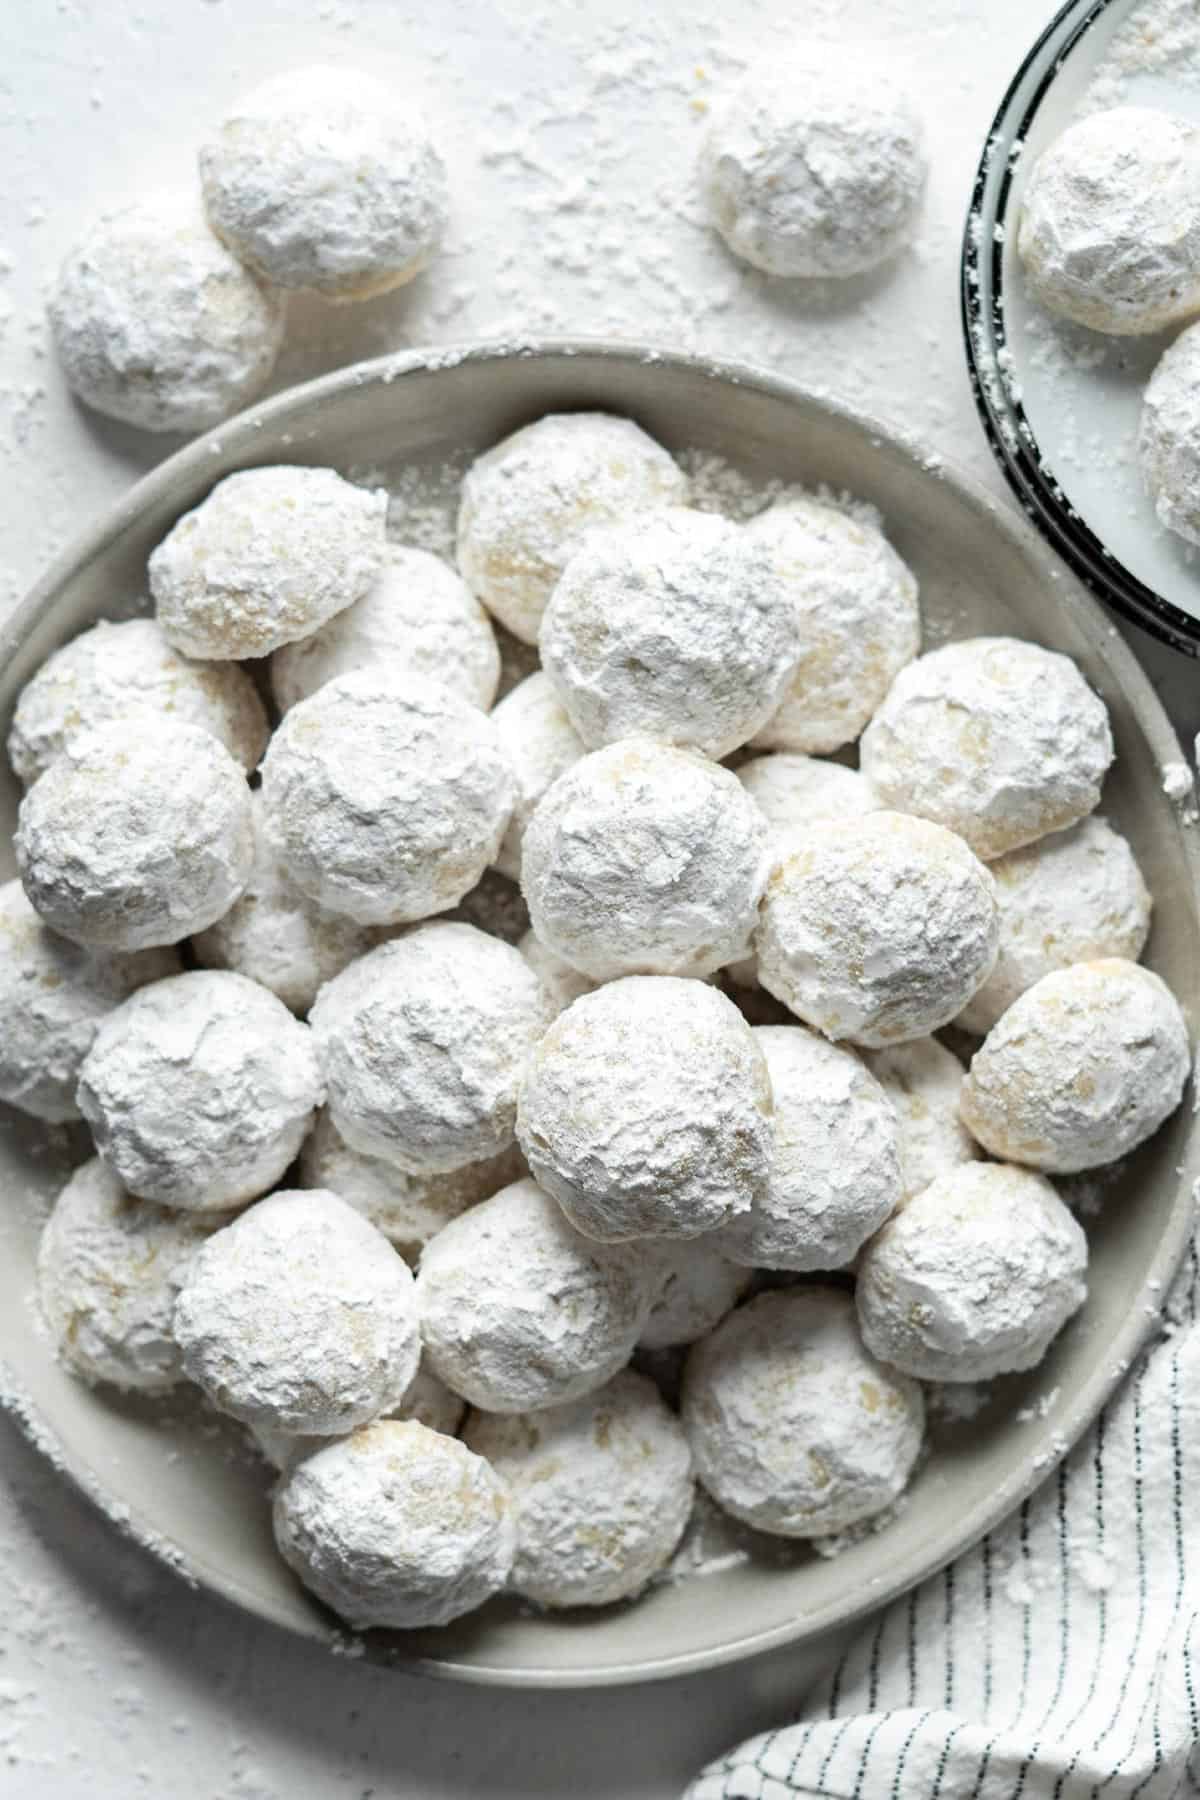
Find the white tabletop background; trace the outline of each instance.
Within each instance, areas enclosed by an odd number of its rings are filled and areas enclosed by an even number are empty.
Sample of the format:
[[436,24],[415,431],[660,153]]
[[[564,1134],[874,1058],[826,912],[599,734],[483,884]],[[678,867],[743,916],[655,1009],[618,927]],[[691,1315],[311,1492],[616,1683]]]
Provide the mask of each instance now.
[[[48,276],[88,214],[150,184],[190,182],[196,139],[238,90],[285,67],[318,60],[368,67],[431,110],[451,167],[455,221],[446,253],[410,290],[358,309],[296,308],[280,383],[405,344],[550,331],[620,335],[741,357],[838,393],[918,434],[1003,494],[974,413],[962,357],[957,305],[958,243],[975,161],[1004,86],[1050,11],[1047,0],[657,0],[275,0],[6,0],[0,81],[0,612],[8,609],[56,552],[172,445],[84,415],[69,399],[46,347],[42,305]],[[8,1419],[0,1415],[0,1795],[6,1800],[125,1800],[136,1795],[204,1800],[463,1800],[467,1797],[669,1800],[703,1761],[743,1734],[788,1717],[823,1654],[785,1654],[691,1680],[578,1695],[515,1695],[427,1682],[337,1659],[191,1592],[121,1538],[41,1462]],[[736,265],[709,236],[697,211],[692,174],[706,98],[750,59],[782,48],[799,27],[827,39],[881,43],[926,115],[933,161],[926,211],[915,249],[884,275],[837,286],[772,283]],[[1137,646],[1188,739],[1200,721],[1195,666],[1137,637]]]

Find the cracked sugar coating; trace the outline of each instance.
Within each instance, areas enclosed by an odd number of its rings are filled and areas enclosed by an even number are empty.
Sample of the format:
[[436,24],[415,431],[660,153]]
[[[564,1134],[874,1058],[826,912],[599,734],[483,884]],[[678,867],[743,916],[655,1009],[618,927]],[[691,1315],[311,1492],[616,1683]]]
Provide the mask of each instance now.
[[559,1201],[571,1222],[594,1239],[612,1241],[643,1237],[692,1239],[747,1211],[766,1183],[773,1147],[772,1098],[766,1064],[752,1031],[728,997],[701,981],[637,976],[617,980],[577,1000],[551,1024],[529,1061],[518,1108],[517,1135],[534,1177]]
[[711,1331],[744,1294],[751,1280],[750,1271],[725,1257],[714,1240],[721,1234],[707,1234],[701,1237],[658,1246],[658,1256],[665,1274],[648,1319],[637,1342],[640,1349],[659,1350],[689,1344]]
[[345,916],[321,910],[292,884],[263,831],[261,792],[252,793],[255,853],[252,871],[242,894],[219,920],[191,940],[196,961],[204,968],[232,970],[266,987],[294,1012],[304,1015],[310,1008],[320,987],[375,944],[373,931]]
[[447,1171],[421,1174],[408,1173],[390,1162],[353,1150],[340,1135],[327,1108],[321,1112],[300,1153],[298,1183],[303,1188],[325,1188],[335,1192],[381,1231],[410,1264],[415,1264],[424,1245],[452,1219],[525,1174],[525,1163],[515,1145],[495,1156]]
[[992,863],[1000,912],[1000,949],[995,969],[955,1022],[964,1029],[983,1036],[1019,996],[1045,974],[1073,963],[1114,956],[1136,962],[1148,936],[1152,901],[1129,843],[1102,818],[1092,815],[1067,831],[1047,836]]
[[902,1493],[918,1456],[925,1427],[921,1388],[907,1376],[876,1361],[860,1339],[851,1296],[839,1289],[809,1286],[764,1293],[735,1312],[691,1350],[685,1368],[681,1415],[700,1483],[726,1512],[760,1530],[785,1537],[806,1538],[837,1532],[881,1512]]
[[284,316],[281,300],[265,291],[208,228],[190,195],[158,192],[95,219],[64,259],[47,306],[55,348],[68,384],[78,397],[99,412],[150,431],[197,432],[216,424],[253,399],[272,371],[283,336]]
[[116,721],[76,737],[22,799],[14,844],[22,885],[46,925],[76,942],[99,949],[133,951],[175,943],[215,922],[236,901],[251,874],[254,850],[250,792],[242,769],[206,729],[139,713],[126,722]]
[[514,881],[520,880],[522,841],[531,816],[548,788],[585,754],[585,748],[555,694],[547,676],[539,669],[511,690],[496,706],[492,717],[502,751],[512,767],[516,784],[516,797],[511,819],[495,861],[497,869]]
[[981,1151],[961,1122],[959,1111],[965,1071],[957,1057],[934,1038],[929,1037],[883,1049],[861,1052],[864,1062],[891,1102],[898,1124],[904,1202],[913,1197],[941,1175],[980,1158]]
[[165,1392],[183,1379],[182,1361],[171,1327],[176,1295],[196,1250],[219,1222],[169,1211],[130,1196],[100,1158],[93,1158],[76,1171],[60,1194],[42,1232],[37,1257],[38,1303],[63,1362],[86,1381],[149,1393]]
[[894,255],[912,236],[927,174],[922,125],[893,75],[839,46],[810,43],[774,64],[760,63],[716,106],[701,156],[700,177],[712,223],[735,255],[772,275],[845,278],[872,268]]
[[414,1282],[407,1265],[357,1212],[328,1191],[280,1190],[255,1205],[203,1244],[187,1271],[175,1309],[174,1328],[186,1372],[218,1409],[251,1426],[297,1434],[332,1435],[346,1432],[400,1404],[417,1371],[420,1349]]
[[[423,1358],[399,1405],[385,1416],[390,1419],[408,1420],[414,1419],[431,1430],[453,1438],[457,1434],[466,1412],[466,1403],[447,1388],[429,1369]],[[259,1427],[249,1429],[250,1439],[262,1457],[279,1473],[287,1475],[306,1457],[328,1444],[328,1437],[293,1434]]]
[[612,744],[581,759],[554,783],[539,804],[525,832],[522,857],[522,888],[536,936],[550,949],[599,982],[628,974],[703,976],[747,953],[770,863],[767,823],[734,774],[695,754],[643,739]]
[[953,1019],[991,971],[997,953],[998,917],[993,878],[960,838],[936,824],[895,812],[876,812],[857,819],[819,822],[782,840],[766,892],[755,942],[761,984],[806,1023],[830,1037],[872,1047],[924,1037]]
[[668,453],[630,420],[594,412],[549,415],[519,430],[476,459],[464,477],[458,521],[457,560],[464,579],[492,613],[522,642],[536,644],[544,609],[567,562],[590,529],[622,523],[638,515],[686,502],[688,481]]
[[498,850],[512,808],[513,778],[490,721],[479,709],[437,682],[367,667],[333,679],[291,709],[272,738],[262,769],[265,834],[294,884],[319,905],[370,925],[409,923],[452,908],[477,883]]
[[242,1205],[273,1186],[293,1160],[324,1095],[310,1032],[267,990],[236,973],[199,970],[174,976],[142,988],[102,1022],[80,1074],[78,1101],[101,1154],[133,1194],[184,1210],[215,1211]]
[[270,735],[265,710],[249,674],[231,665],[198,663],[182,657],[167,643],[155,621],[141,618],[119,623],[100,622],[51,655],[20,693],[8,739],[8,753],[14,770],[29,787],[61,753],[68,740],[84,731],[143,713],[200,726],[216,737],[248,773],[257,766]]
[[775,1150],[767,1182],[750,1210],[715,1234],[721,1250],[743,1266],[801,1271],[838,1269],[848,1264],[865,1241],[884,1222],[900,1201],[902,1190],[899,1132],[895,1113],[883,1089],[853,1051],[828,1042],[801,1026],[756,1027],[753,1034],[766,1060],[774,1101]]
[[277,287],[315,290],[331,301],[363,301],[410,281],[431,260],[446,227],[446,172],[419,109],[399,99],[392,87],[354,70],[317,65],[287,72],[261,84],[234,104],[198,154],[205,210],[212,228],[242,262]]
[[0,886],[0,1099],[52,1124],[80,1117],[75,1095],[79,1071],[103,1019],[139,987],[180,971],[176,951],[166,948],[127,953],[95,952],[51,932],[42,922],[16,880]]
[[1086,1299],[1086,1236],[1047,1179],[1007,1164],[974,1163],[943,1173],[904,1207],[868,1245],[859,1262],[856,1295],[861,1329],[869,1350],[889,1364],[921,1379],[962,1382],[983,1380],[1038,1364],[1056,1335]]
[[147,569],[159,625],[171,644],[187,656],[217,660],[237,660],[263,656],[311,633],[367,594],[384,568],[386,493],[354,486],[330,469],[277,464],[234,473],[220,480],[200,504],[181,517],[151,555]]
[[418,1174],[449,1170],[509,1151],[513,1142],[519,1084],[526,1059],[551,1018],[552,1009],[534,972],[517,949],[464,923],[432,923],[404,935],[361,958],[321,991],[310,1019],[329,1094],[330,1111],[340,1133],[353,1148]]
[[1016,244],[1031,294],[1048,310],[1098,331],[1122,335],[1151,333],[1181,322],[1200,310],[1200,139],[1193,124],[1157,108],[1124,107],[1096,113],[1071,125],[1039,156],[1026,186]]
[[1167,348],[1155,368],[1143,396],[1137,451],[1141,477],[1160,523],[1194,545],[1200,545],[1200,325],[1189,327]]
[[990,1154],[1052,1173],[1071,1173],[1107,1164],[1127,1154],[1152,1135],[1178,1105],[1191,1068],[1187,1026],[1177,1001],[1157,975],[1127,960],[1103,959],[1077,964],[1042,977],[1009,1007],[973,1058],[962,1094],[962,1120]]
[[533,969],[552,1008],[554,1017],[583,994],[593,992],[597,984],[539,941],[533,930],[528,930],[519,941],[517,947]]
[[537,1414],[506,1417],[473,1415],[466,1429],[465,1442],[490,1463],[511,1494],[517,1529],[517,1548],[509,1585],[522,1598],[547,1607],[599,1606],[634,1597],[670,1561],[690,1517],[694,1495],[690,1452],[678,1422],[647,1377],[625,1370],[595,1394]]
[[381,575],[361,599],[320,626],[312,635],[284,645],[272,655],[270,675],[273,695],[282,713],[330,680],[356,669],[392,664],[408,677],[425,677],[442,684],[486,712],[495,698],[500,676],[500,656],[495,635],[486,613],[463,582],[441,558],[410,546],[388,543]]
[[698,751],[719,760],[749,740],[775,712],[789,689],[800,651],[800,625],[792,594],[771,547],[721,516],[678,507],[592,533],[567,564],[545,610],[539,640],[544,670],[583,742],[593,748],[630,736],[644,736]]
[[745,527],[750,537],[773,554],[775,570],[783,579],[800,628],[800,658],[782,705],[753,736],[754,747],[806,753],[833,751],[858,738],[900,670],[918,654],[922,635],[917,581],[878,528],[834,506],[806,497],[795,497],[770,507]]
[[1114,751],[1107,710],[1069,658],[1015,638],[982,637],[952,643],[919,658],[902,671],[861,739],[861,770],[887,805],[934,820],[959,834],[986,862],[1074,823],[1094,809]]
[[417,1282],[423,1342],[430,1366],[447,1386],[484,1411],[521,1413],[579,1398],[605,1383],[628,1361],[648,1317],[660,1275],[657,1264],[632,1248],[599,1244],[574,1230],[551,1197],[528,1177],[505,1188],[447,1225],[423,1250]]
[[503,1484],[488,1464],[455,1439],[433,1432],[418,1422],[382,1420],[303,1459],[278,1492],[274,1504],[274,1533],[280,1554],[307,1587],[355,1629],[378,1627],[409,1629],[442,1625],[479,1606],[505,1586],[517,1544],[512,1506]]

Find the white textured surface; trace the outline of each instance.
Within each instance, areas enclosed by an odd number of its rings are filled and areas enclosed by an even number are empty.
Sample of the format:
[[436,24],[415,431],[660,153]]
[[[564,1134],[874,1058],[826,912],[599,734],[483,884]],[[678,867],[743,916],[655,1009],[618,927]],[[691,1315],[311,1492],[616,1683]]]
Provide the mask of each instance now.
[[955,1055],[932,1037],[861,1054],[892,1104],[898,1121],[901,1164],[905,1198],[911,1198],[940,1174],[979,1158],[982,1153],[958,1117],[965,1070]]
[[531,928],[519,939],[517,947],[535,973],[556,1015],[582,995],[593,990],[597,983],[579,971],[540,941]]
[[520,878],[522,844],[526,827],[537,805],[551,784],[585,753],[585,748],[544,672],[539,669],[512,688],[497,705],[491,717],[503,751],[512,768],[517,790],[511,818],[494,865],[514,882]]
[[1200,422],[1200,329],[1191,326],[1169,345],[1152,372],[1143,399],[1137,446],[1138,464],[1143,484],[1154,505],[1159,522],[1194,545],[1200,544],[1200,457],[1197,450]]
[[[457,1435],[466,1412],[466,1402],[450,1391],[429,1368],[423,1356],[415,1374],[399,1403],[382,1416],[392,1419],[415,1419],[430,1429],[452,1437]],[[328,1444],[328,1437],[295,1434],[258,1426],[247,1428],[249,1440],[260,1455],[276,1472],[286,1475],[305,1457]]]
[[713,1328],[734,1305],[751,1281],[751,1272],[723,1255],[714,1234],[656,1246],[656,1254],[664,1270],[661,1287],[638,1341],[641,1348],[655,1350],[690,1344]]

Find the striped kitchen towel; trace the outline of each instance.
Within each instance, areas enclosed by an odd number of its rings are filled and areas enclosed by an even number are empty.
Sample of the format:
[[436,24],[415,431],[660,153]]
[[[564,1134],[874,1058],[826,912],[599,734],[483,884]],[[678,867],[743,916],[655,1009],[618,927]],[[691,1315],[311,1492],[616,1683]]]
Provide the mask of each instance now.
[[1200,1263],[1195,1239],[1164,1310],[1165,1326],[1086,1438],[1019,1512],[948,1568],[893,1604],[867,1625],[816,1692],[807,1695],[802,1721],[755,1738],[709,1769],[689,1788],[687,1800],[793,1800],[810,1795],[856,1800],[1153,1800],[1200,1792],[1200,1328]]

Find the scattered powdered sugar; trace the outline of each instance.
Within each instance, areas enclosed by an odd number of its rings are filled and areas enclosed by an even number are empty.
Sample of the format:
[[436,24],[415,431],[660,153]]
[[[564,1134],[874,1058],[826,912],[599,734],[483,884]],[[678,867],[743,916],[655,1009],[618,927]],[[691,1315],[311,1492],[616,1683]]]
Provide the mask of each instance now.
[[1136,78],[1159,73],[1169,75],[1171,81],[1200,88],[1200,18],[1193,0],[1147,0],[1130,12],[1111,38],[1103,60],[1089,84],[1081,107],[1089,111],[1113,108],[1126,101],[1130,82]]

